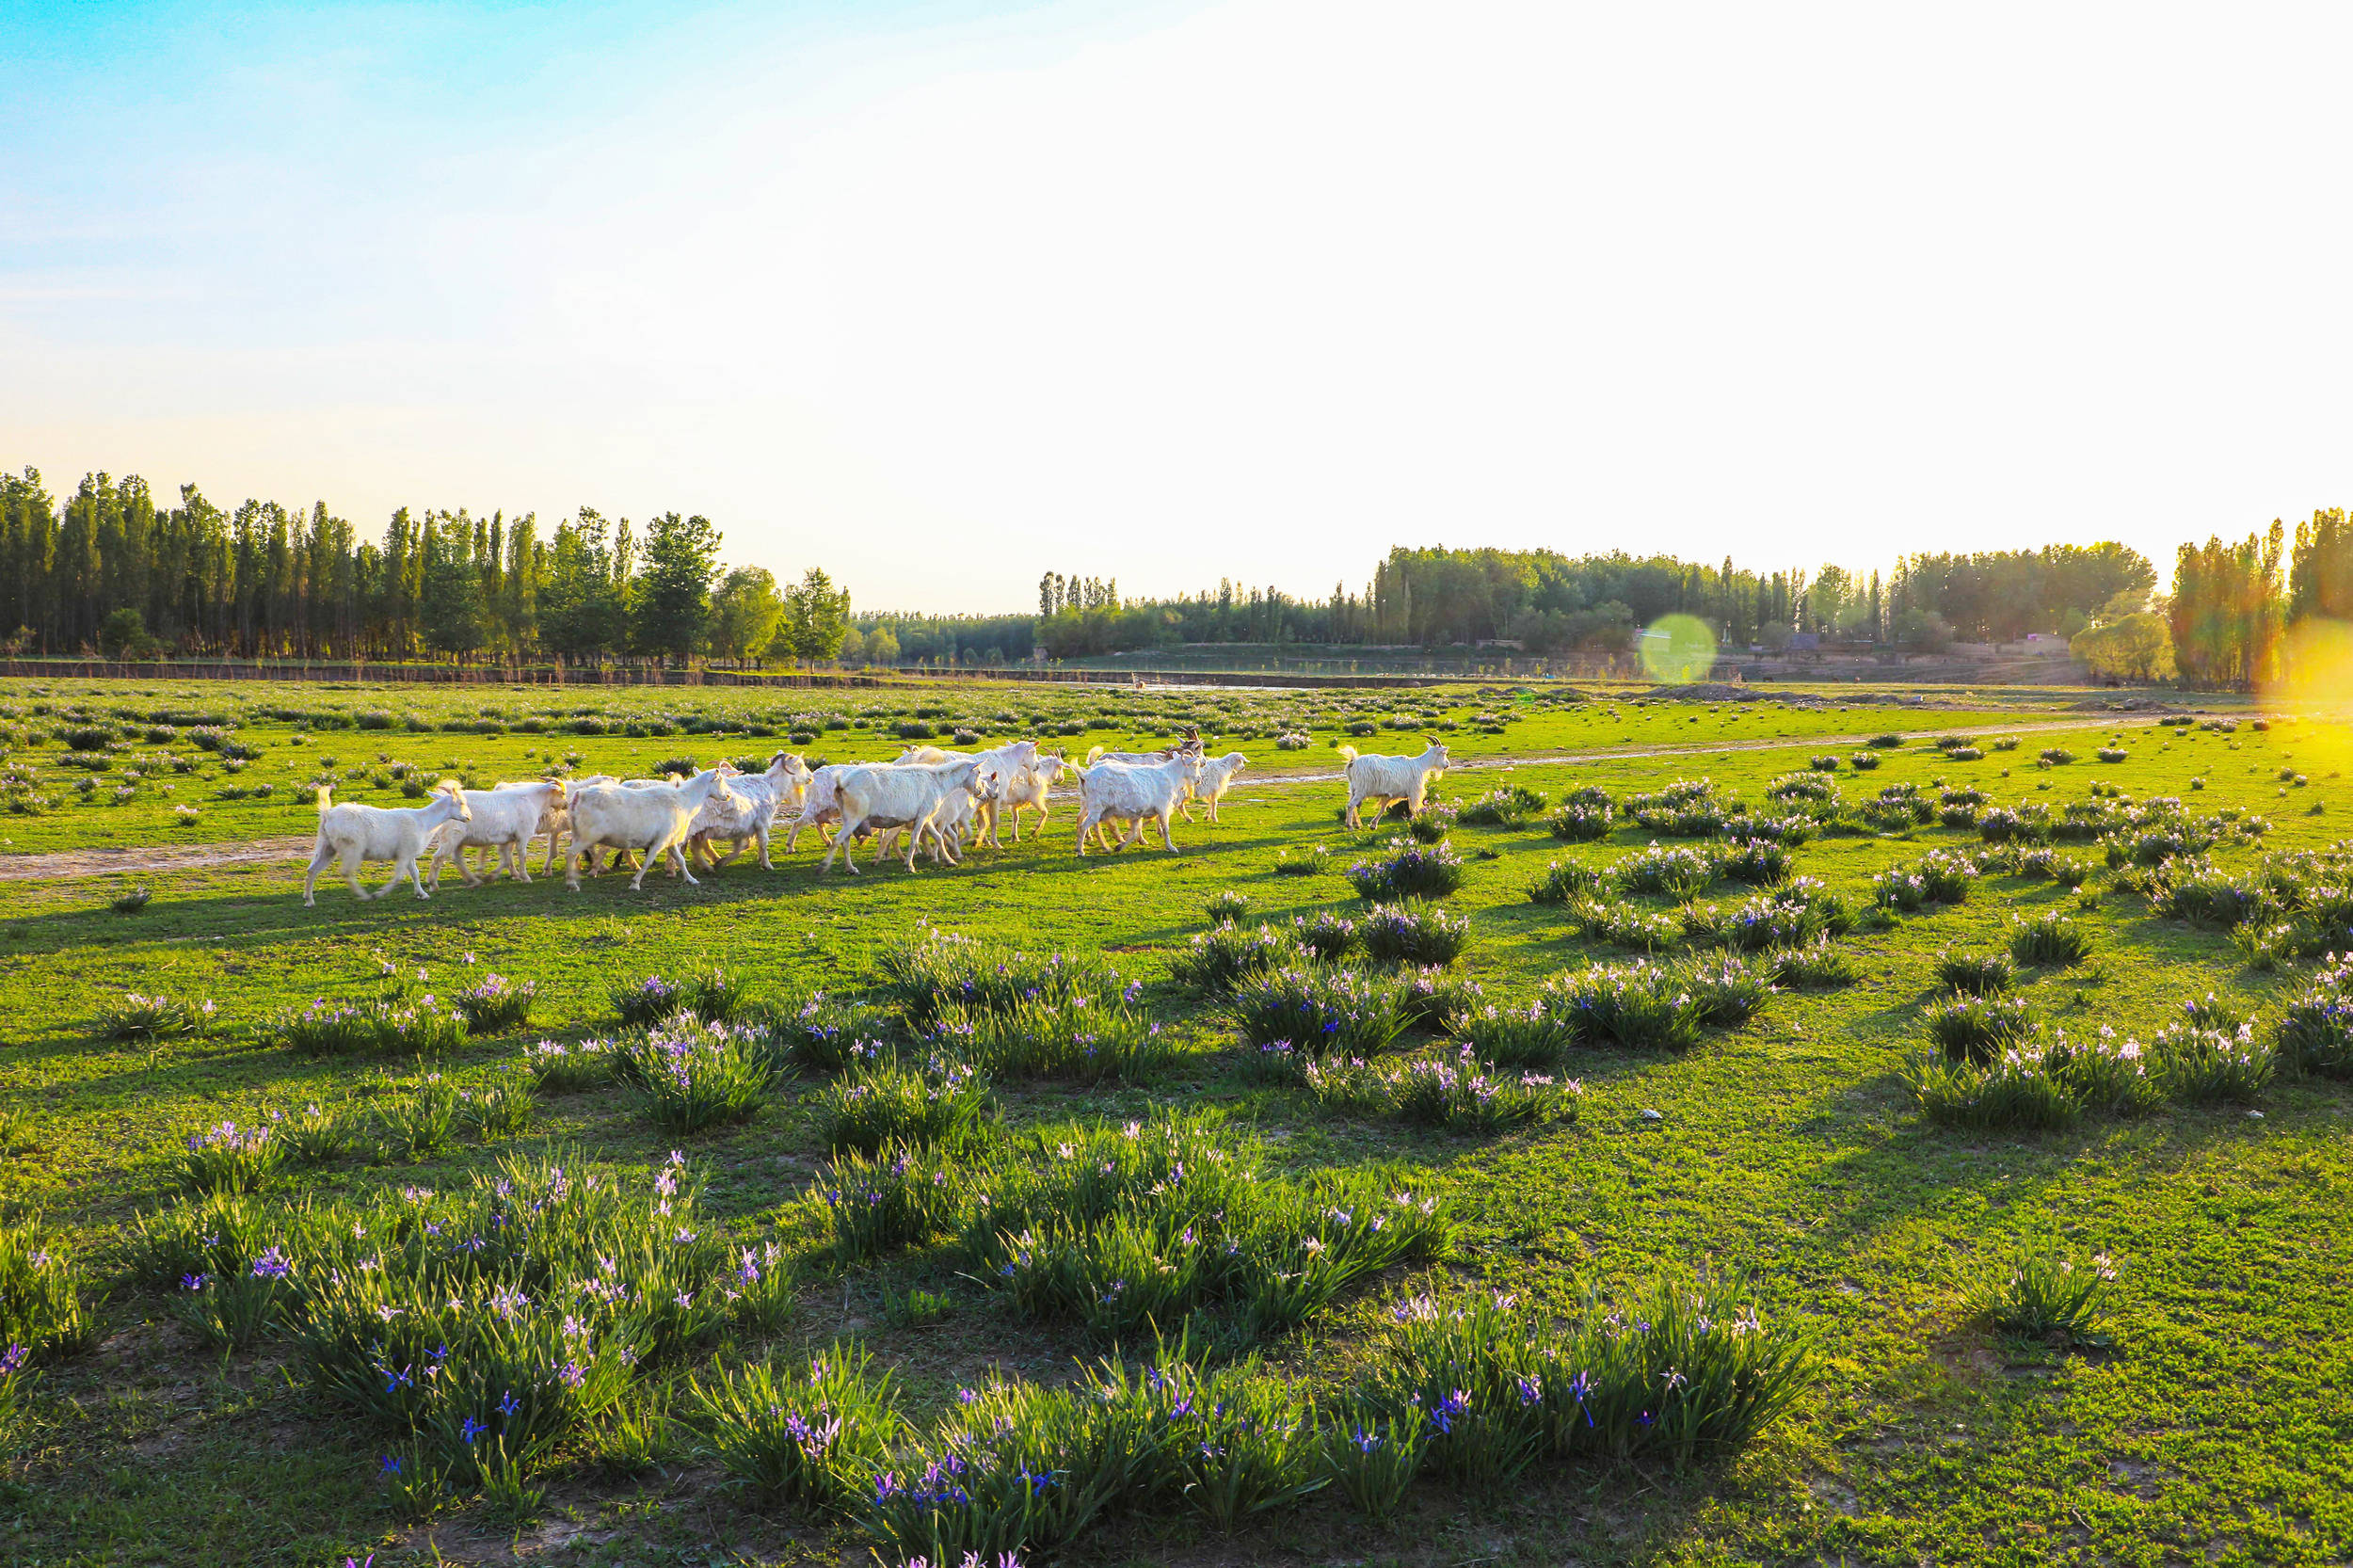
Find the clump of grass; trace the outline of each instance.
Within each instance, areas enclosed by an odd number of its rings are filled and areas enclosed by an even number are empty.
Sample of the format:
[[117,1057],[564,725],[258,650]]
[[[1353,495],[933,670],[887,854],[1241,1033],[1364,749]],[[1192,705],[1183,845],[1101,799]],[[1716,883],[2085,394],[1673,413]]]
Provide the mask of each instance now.
[[730,1483],[763,1499],[796,1504],[821,1513],[844,1512],[872,1493],[874,1481],[904,1427],[888,1371],[872,1372],[870,1356],[861,1349],[838,1345],[800,1365],[757,1364],[737,1369],[718,1368],[692,1385],[688,1419],[712,1450]]
[[96,1032],[102,1039],[150,1044],[169,1040],[201,1037],[209,1031],[216,1009],[210,1000],[194,1005],[179,998],[125,993],[121,998],[101,1003],[96,1019]]
[[1699,1042],[1706,1023],[1706,1011],[1680,970],[1643,960],[1627,966],[1596,966],[1546,981],[1539,996],[1547,1012],[1561,1015],[1578,1045],[1612,1044],[1643,1048],[1684,1049]]
[[667,1020],[685,1008],[684,988],[657,974],[650,973],[638,980],[615,985],[608,992],[608,998],[622,1025],[628,1028],[646,1028]]
[[1213,924],[1233,921],[1238,922],[1248,915],[1252,907],[1252,901],[1247,894],[1228,888],[1211,895],[1204,904],[1204,913]]
[[2125,748],[2111,746],[2101,746],[2095,754],[2102,763],[2120,763],[2127,760],[2130,754]]
[[1080,998],[1106,1004],[1123,992],[1122,977],[1097,955],[1028,952],[937,930],[884,948],[878,968],[883,987],[896,1003],[908,1028],[921,1031],[951,1007],[968,1015],[1011,1011],[1028,1000],[1065,1006]]
[[2082,962],[2090,952],[2090,939],[2076,920],[2053,911],[2046,911],[2030,919],[2019,914],[2012,917],[2009,946],[2011,956],[2020,964],[2038,966],[2070,966]]
[[956,1012],[940,1016],[926,1033],[926,1041],[994,1080],[1013,1080],[1047,1077],[1089,1082],[1115,1080],[1135,1083],[1156,1077],[1176,1055],[1176,1039],[1158,1022],[1123,1001],[1098,1006],[1081,999],[1062,1006],[1034,1002],[1008,1011],[968,1016]]
[[1472,1048],[1465,1045],[1451,1060],[1420,1058],[1395,1065],[1337,1057],[1305,1066],[1305,1085],[1321,1105],[1341,1114],[1474,1132],[1495,1132],[1512,1128],[1576,1118],[1582,1085],[1534,1072],[1489,1073]]
[[1374,905],[1356,924],[1357,939],[1367,956],[1378,963],[1443,968],[1455,963],[1472,943],[1469,918],[1450,915],[1443,907],[1405,904]]
[[1239,983],[1255,975],[1297,965],[1302,955],[1301,943],[1291,928],[1262,924],[1245,928],[1228,920],[1190,938],[1187,947],[1169,961],[1172,978],[1213,997],[1228,994]]
[[2277,1037],[2281,1063],[2292,1071],[2341,1079],[2353,1078],[2353,956],[2337,956],[2322,968],[2306,993],[2287,1007],[2278,1026]]
[[312,1102],[296,1114],[273,1121],[272,1131],[288,1163],[307,1167],[325,1165],[351,1151],[356,1140],[350,1116],[327,1110]]
[[1776,886],[1788,880],[1792,872],[1792,856],[1788,849],[1780,843],[1764,840],[1737,840],[1719,861],[1720,873],[1727,879],[1753,886]]
[[749,1119],[764,1105],[770,1072],[756,1032],[716,1023],[696,1026],[688,1016],[679,1016],[629,1041],[619,1052],[618,1070],[638,1093],[643,1112],[665,1132],[685,1133]]
[[619,1053],[612,1041],[600,1037],[569,1044],[543,1038],[526,1048],[521,1061],[535,1090],[549,1094],[572,1093],[607,1086],[616,1079]]
[[852,1068],[830,1082],[808,1102],[816,1114],[822,1142],[830,1151],[875,1152],[887,1145],[959,1147],[977,1142],[992,1115],[986,1090],[971,1067],[935,1058],[919,1067],[882,1063]]
[[1545,794],[1517,784],[1511,784],[1497,789],[1464,804],[1460,808],[1460,820],[1466,824],[1485,826],[1519,827],[1545,808],[1549,801]]
[[1359,898],[1369,901],[1442,898],[1460,890],[1465,872],[1462,858],[1447,844],[1427,846],[1392,840],[1392,851],[1385,857],[1355,861],[1345,873]]
[[2256,1037],[2251,1023],[2243,1022],[2233,1029],[2201,1021],[2194,1019],[2167,1026],[2153,1038],[2151,1048],[2167,1096],[2185,1104],[2250,1104],[2259,1098],[2277,1072],[2277,1056],[2271,1044]]
[[1773,949],[1763,955],[1761,964],[1775,984],[1798,989],[1814,990],[1839,988],[1855,983],[1860,973],[1852,959],[1835,947],[1826,936],[1805,944]]
[[479,1034],[496,1033],[521,1027],[527,1022],[536,996],[536,981],[511,982],[492,972],[475,985],[456,993],[452,1000],[464,1017],[469,1032]]
[[871,1153],[849,1150],[837,1156],[812,1190],[815,1200],[824,1207],[833,1232],[836,1255],[845,1262],[866,1262],[932,1241],[955,1230],[966,1187],[960,1176],[969,1163],[964,1157],[932,1148],[885,1143]]
[[1278,849],[1272,869],[1276,875],[1311,876],[1326,874],[1333,867],[1334,859],[1327,846],[1314,845],[1295,853],[1289,845]]
[[440,1151],[454,1142],[459,1100],[456,1088],[437,1073],[424,1074],[408,1092],[379,1096],[375,1109],[379,1135],[390,1155],[415,1160]]
[[110,901],[110,907],[117,914],[128,915],[141,912],[153,900],[152,890],[142,885],[132,888]]
[[222,1350],[246,1349],[280,1324],[293,1305],[296,1291],[288,1278],[293,1265],[275,1246],[259,1255],[243,1272],[194,1273],[182,1278],[180,1290],[170,1299],[175,1316],[207,1345]]
[[1598,893],[1607,883],[1605,872],[1578,861],[1549,861],[1544,876],[1529,888],[1527,895],[1530,902],[1545,904],[1565,904]]
[[1336,911],[1326,910],[1304,917],[1294,916],[1290,929],[1304,952],[1320,962],[1336,962],[1359,949],[1361,945],[1356,920]]
[[1257,1048],[1285,1041],[1305,1055],[1370,1055],[1385,1048],[1406,1026],[1402,983],[1395,978],[1318,966],[1295,968],[1254,976],[1235,988],[1227,1007],[1245,1044]]
[[98,1320],[83,1300],[72,1260],[62,1241],[49,1234],[38,1218],[10,1223],[0,1219],[0,1351],[18,1358],[5,1375],[14,1380],[30,1356],[71,1353],[86,1349],[98,1337]]
[[2038,1053],[2004,1050],[1982,1061],[1949,1051],[1923,1053],[1907,1067],[1903,1078],[1925,1119],[1938,1124],[1982,1128],[2008,1127],[2048,1128],[2072,1125],[2081,1114],[2081,1104]]
[[1977,1314],[2005,1333],[2080,1348],[2105,1348],[2114,1341],[2103,1328],[2108,1288],[2119,1273],[2109,1257],[2098,1255],[2082,1266],[2053,1245],[2028,1250],[1989,1271],[1971,1292],[1969,1300]]
[[312,1057],[344,1056],[376,1050],[437,1058],[463,1048],[469,1032],[464,1016],[454,1009],[441,1009],[430,995],[413,1005],[392,996],[355,1002],[334,1003],[317,998],[302,1009],[281,1013],[265,1025],[265,1034],[300,1054]]
[[1594,842],[1607,838],[1612,829],[1615,815],[1609,805],[1564,804],[1545,818],[1545,826],[1552,837],[1566,842]]
[[1611,877],[1619,888],[1629,893],[1661,894],[1686,899],[1706,888],[1716,878],[1719,870],[1713,856],[1695,849],[1651,846],[1617,861],[1610,869]]
[[1870,771],[1881,766],[1882,759],[1872,751],[1859,751],[1849,755],[1847,760],[1849,766],[1856,771]]
[[1998,952],[1969,952],[1948,949],[1938,956],[1936,970],[1939,980],[1957,993],[1981,997],[2008,991],[2014,982],[2016,969],[2009,958]]
[[511,1078],[498,1080],[484,1088],[460,1091],[461,1115],[484,1140],[517,1137],[529,1129],[535,1110],[529,1084]]
[[1449,975],[1435,966],[1410,970],[1402,975],[1401,1006],[1410,1027],[1417,1026],[1436,1030],[1450,1029],[1458,1019],[1468,1016],[1484,1003],[1484,991],[1475,981]]
[[773,1064],[799,1071],[830,1073],[879,1054],[884,1020],[874,1013],[817,991],[804,998],[762,1002],[746,1010],[748,1021],[762,1033]]
[[1578,937],[1653,953],[1675,946],[1687,932],[1686,920],[1679,916],[1646,910],[1623,900],[1608,901],[1584,897],[1568,905],[1568,926]]
[[1425,844],[1436,844],[1445,840],[1458,822],[1458,808],[1451,803],[1433,803],[1406,821],[1407,833],[1417,841]]
[[1926,1016],[1929,1035],[1947,1055],[1982,1064],[1994,1059],[2004,1048],[2030,1038],[2036,1025],[2033,1011],[2025,999],[2007,996],[1961,996],[1931,1008]]
[[224,1121],[187,1136],[175,1162],[176,1182],[185,1192],[200,1193],[211,1192],[244,1193],[259,1191],[282,1163],[284,1146],[274,1139],[267,1124],[242,1128],[232,1121]]
[[2054,767],[2073,764],[2077,759],[2073,752],[2064,747],[2053,746],[2045,748],[2038,754],[2037,762],[2038,767]]

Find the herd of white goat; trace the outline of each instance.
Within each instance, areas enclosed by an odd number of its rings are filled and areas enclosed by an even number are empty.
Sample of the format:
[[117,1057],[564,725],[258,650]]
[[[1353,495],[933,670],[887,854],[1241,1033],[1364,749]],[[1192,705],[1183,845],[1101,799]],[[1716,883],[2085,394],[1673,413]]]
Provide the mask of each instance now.
[[[888,763],[835,763],[810,770],[798,756],[778,752],[762,774],[744,774],[726,764],[687,776],[624,779],[607,776],[507,783],[474,791],[445,779],[422,807],[390,808],[331,802],[331,787],[319,790],[317,837],[304,880],[304,903],[312,905],[320,873],[335,866],[359,898],[383,897],[407,879],[420,899],[438,888],[442,866],[454,864],[468,886],[500,871],[527,883],[533,840],[547,838],[543,876],[564,856],[567,888],[578,891],[584,859],[592,875],[636,857],[633,889],[659,859],[692,885],[695,866],[724,866],[752,843],[768,870],[772,834],[782,826],[789,855],[804,827],[825,835],[829,844],[820,870],[830,870],[838,856],[854,874],[853,842],[872,837],[876,856],[892,856],[895,840],[911,873],[919,850],[950,866],[981,841],[1001,849],[999,829],[1008,814],[1018,844],[1024,810],[1035,810],[1041,830],[1050,814],[1049,792],[1066,771],[1076,776],[1079,799],[1078,853],[1114,852],[1142,841],[1151,824],[1173,854],[1173,820],[1201,803],[1210,822],[1248,759],[1239,751],[1211,759],[1196,738],[1151,754],[1092,750],[1080,764],[1022,740],[975,753],[916,745]],[[1429,785],[1450,764],[1445,746],[1434,743],[1417,757],[1361,756],[1345,745],[1349,824],[1357,825],[1361,808],[1401,801],[1418,813]],[[362,862],[390,862],[392,875],[371,896],[356,876]]]

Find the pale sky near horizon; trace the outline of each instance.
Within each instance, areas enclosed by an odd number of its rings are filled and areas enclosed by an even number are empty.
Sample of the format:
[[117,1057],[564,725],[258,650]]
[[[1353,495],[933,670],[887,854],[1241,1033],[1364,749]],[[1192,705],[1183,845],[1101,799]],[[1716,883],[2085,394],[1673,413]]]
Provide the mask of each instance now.
[[1669,552],[1761,568],[1884,567],[1902,552],[2123,538],[2169,570],[2175,545],[2353,502],[2353,137],[2345,129],[2353,8],[2339,7],[1225,4],[329,5],[256,8],[0,2],[0,467],[39,466],[55,492],[94,469],[335,509],[373,536],[394,506],[710,515],[735,562],[830,569],[866,608],[1020,611],[1047,568],[1165,595],[1233,578],[1314,597],[1362,584],[1393,542]]

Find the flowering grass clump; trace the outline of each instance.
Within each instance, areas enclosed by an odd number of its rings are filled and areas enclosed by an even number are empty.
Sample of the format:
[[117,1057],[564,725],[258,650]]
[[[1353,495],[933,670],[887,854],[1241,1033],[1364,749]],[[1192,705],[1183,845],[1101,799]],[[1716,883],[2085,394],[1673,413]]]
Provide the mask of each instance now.
[[1546,981],[1539,997],[1547,1014],[1556,1014],[1565,1019],[1575,1042],[1581,1046],[1612,1044],[1645,1048],[1683,1049],[1698,1043],[1707,1020],[1706,1008],[1681,970],[1647,961],[1620,966],[1596,966]]
[[1213,924],[1241,920],[1248,915],[1252,907],[1252,901],[1248,894],[1227,888],[1211,895],[1204,904],[1204,914]]
[[2149,1046],[2168,1097],[2184,1104],[2252,1104],[2275,1077],[2278,1057],[2271,1044],[2257,1038],[2250,1020],[2233,1026],[2193,1012],[2187,1019],[2163,1028]]
[[2077,921],[2050,910],[2029,919],[2020,914],[2012,917],[2009,946],[2011,956],[2020,964],[2041,966],[2071,966],[2082,962],[2090,952],[2090,939]]
[[280,1209],[283,1251],[303,1288],[294,1333],[297,1357],[314,1392],[378,1426],[415,1440],[410,1458],[469,1488],[511,1468],[520,1475],[616,1406],[644,1364],[709,1343],[728,1321],[773,1323],[789,1305],[789,1276],[776,1252],[737,1251],[697,1208],[697,1186],[677,1155],[647,1182],[598,1173],[576,1149],[536,1160],[509,1158],[476,1176],[471,1191],[445,1196],[413,1187],[306,1230],[296,1213]]
[[1465,873],[1463,859],[1448,844],[1426,846],[1391,840],[1391,853],[1385,858],[1353,861],[1345,873],[1359,898],[1369,901],[1442,898],[1460,890]]
[[846,1262],[865,1262],[932,1240],[955,1229],[965,1190],[956,1174],[969,1162],[936,1149],[887,1144],[870,1154],[852,1151],[838,1155],[811,1191],[814,1200],[823,1206],[833,1232],[836,1255]]
[[1124,1000],[1097,1006],[1082,996],[1065,1004],[1027,1003],[1014,1009],[968,1017],[954,1011],[938,1016],[924,1037],[928,1043],[992,1079],[1060,1078],[1087,1083],[1113,1080],[1133,1083],[1157,1076],[1178,1053],[1175,1035]]
[[184,1276],[170,1303],[176,1316],[204,1343],[218,1349],[246,1349],[282,1322],[296,1304],[296,1289],[289,1278],[293,1265],[277,1246],[266,1249],[239,1272],[194,1273]]
[[1367,956],[1379,963],[1444,968],[1457,961],[1471,944],[1469,918],[1450,915],[1442,907],[1404,904],[1374,905],[1356,924],[1356,936]]
[[1696,849],[1678,847],[1669,848],[1654,844],[1616,862],[1610,869],[1611,879],[1623,892],[1688,898],[1705,889],[1718,877],[1716,857]]
[[1970,1305],[1978,1316],[2005,1333],[2082,1348],[2106,1348],[2113,1337],[2101,1327],[2106,1309],[2105,1294],[2119,1273],[2110,1258],[2101,1254],[2083,1266],[2053,1246],[2025,1252],[1991,1269],[1970,1292]]
[[620,1053],[614,1042],[603,1038],[593,1038],[568,1044],[544,1038],[526,1048],[521,1062],[535,1090],[550,1094],[572,1093],[609,1085],[616,1078]]
[[872,1153],[888,1144],[963,1146],[976,1142],[992,1116],[986,1090],[972,1067],[935,1057],[919,1068],[888,1063],[852,1068],[830,1082],[808,1102],[816,1113],[822,1141],[829,1150]]
[[1462,805],[1459,818],[1465,824],[1520,828],[1531,818],[1543,811],[1549,802],[1545,794],[1516,784],[1500,787]]
[[1813,878],[1801,878],[1784,888],[1751,899],[1728,916],[1720,914],[1714,904],[1688,909],[1684,924],[1694,937],[1748,952],[1811,945],[1851,931],[1855,920],[1844,898]]
[[1408,818],[1405,824],[1409,836],[1420,844],[1435,844],[1444,841],[1460,820],[1458,807],[1451,803],[1430,803],[1422,811]]
[[1370,1063],[1356,1057],[1306,1064],[1305,1086],[1321,1105],[1341,1114],[1474,1132],[1494,1132],[1515,1127],[1576,1118],[1582,1084],[1530,1071],[1490,1073],[1475,1055],[1475,1048],[1465,1045],[1449,1060],[1418,1059],[1396,1064]]
[[968,1015],[1011,1011],[1025,1001],[1064,1006],[1081,997],[1105,1004],[1122,994],[1125,982],[1098,955],[1031,952],[937,930],[884,948],[878,965],[883,988],[894,999],[908,1028],[920,1031],[951,1007]]
[[1246,1045],[1257,1047],[1286,1041],[1308,1055],[1342,1054],[1369,1055],[1384,1049],[1406,1026],[1402,984],[1396,979],[1318,966],[1296,968],[1256,976],[1240,984],[1226,1005]]
[[150,1044],[167,1040],[202,1037],[210,1029],[216,1009],[210,1000],[196,1005],[176,998],[126,993],[120,999],[101,1003],[96,1019],[96,1032],[102,1039]]
[[1171,978],[1210,996],[1225,996],[1242,981],[1258,974],[1293,966],[1301,961],[1302,948],[1293,928],[1263,924],[1244,927],[1228,919],[1191,937],[1186,948],[1170,960]]
[[1853,960],[1835,947],[1826,936],[1805,944],[1777,948],[1765,953],[1759,963],[1775,985],[1805,990],[1837,989],[1852,984],[1861,976]]
[[762,1033],[773,1066],[799,1071],[831,1073],[879,1054],[878,1036],[883,1032],[884,1020],[878,1014],[815,991],[805,998],[757,1003],[745,1009],[745,1020]]
[[1786,847],[1769,840],[1737,840],[1721,858],[1719,868],[1721,874],[1730,880],[1753,886],[1769,887],[1787,882],[1792,872],[1792,856]]
[[1614,812],[1608,804],[1563,804],[1545,818],[1545,826],[1552,837],[1566,842],[1594,842],[1607,838],[1613,827]]
[[2292,1071],[2341,1079],[2353,1078],[2353,956],[2332,955],[2305,994],[2288,1006],[2278,1026],[2277,1037],[2281,1063]]
[[650,973],[638,980],[613,986],[608,993],[609,1000],[623,1027],[647,1028],[668,1019],[685,1008],[684,988],[657,974]]
[[1308,916],[1293,916],[1290,929],[1303,951],[1315,960],[1327,963],[1336,962],[1357,951],[1360,944],[1357,921],[1334,910],[1323,910]]
[[1456,1021],[1456,1036],[1479,1060],[1506,1068],[1537,1068],[1555,1064],[1579,1039],[1573,1016],[1540,1000],[1521,1008],[1500,1008],[1491,1005]]
[[1334,858],[1326,846],[1315,845],[1295,854],[1290,846],[1279,848],[1271,869],[1276,875],[1313,876],[1325,874],[1332,869]]
[[2235,875],[2208,864],[2186,866],[2166,880],[2156,907],[2168,917],[2228,930],[2275,916],[2281,907],[2274,885],[2258,875]]
[[1548,861],[1545,875],[1528,888],[1527,896],[1530,902],[1545,904],[1559,904],[1597,894],[1609,880],[1601,870],[1577,861]]
[[185,1192],[244,1193],[259,1191],[283,1161],[283,1145],[272,1138],[271,1128],[265,1125],[242,1128],[232,1121],[224,1121],[189,1135],[175,1161],[177,1184]]
[[1369,1400],[1395,1420],[1418,1421],[1424,1430],[1424,1464],[1475,1493],[1493,1494],[1543,1458],[1647,1457],[1683,1464],[1738,1451],[1799,1401],[1818,1377],[1819,1360],[1806,1341],[1788,1330],[1769,1327],[1753,1305],[1661,1282],[1615,1309],[1594,1302],[1565,1325],[1519,1305],[1512,1296],[1480,1297],[1450,1306],[1420,1295],[1396,1304],[1387,1341],[1377,1352]]
[[1959,904],[1966,901],[1971,886],[1979,874],[1977,865],[1965,856],[1947,851],[1933,851],[1910,863],[1894,867],[1872,879],[1874,902],[1881,908],[1912,912],[1930,904]]
[[1849,765],[1856,771],[1870,771],[1881,766],[1882,759],[1873,751],[1859,751],[1849,755],[1848,759]]
[[886,1458],[904,1429],[889,1371],[870,1372],[871,1359],[863,1350],[838,1346],[808,1360],[805,1369],[761,1363],[739,1369],[719,1368],[691,1389],[689,1420],[710,1447],[731,1483],[764,1499],[797,1504],[819,1512],[846,1512],[873,1493]]
[[387,1154],[414,1160],[435,1153],[448,1146],[455,1137],[459,1101],[457,1089],[437,1073],[426,1073],[407,1093],[385,1096],[376,1102],[375,1120]]
[[1981,1064],[1989,1062],[2005,1048],[2031,1037],[2036,1026],[2033,1011],[2024,997],[1968,995],[1957,997],[1929,1009],[1927,1016],[1928,1033],[1945,1054]]
[[474,986],[456,993],[453,1000],[472,1034],[496,1033],[522,1027],[527,1021],[537,994],[535,981],[511,982],[492,972]]
[[1443,968],[1434,966],[1410,970],[1402,975],[1401,1005],[1410,1027],[1421,1027],[1436,1031],[1449,1029],[1459,1019],[1469,1016],[1484,1003],[1484,991],[1475,981],[1448,975]]
[[2015,968],[2009,957],[1998,952],[1969,952],[1949,949],[1937,957],[1936,971],[1940,980],[1957,993],[1972,996],[1987,996],[2009,990],[2015,979]]
[[770,1073],[758,1032],[718,1023],[696,1025],[687,1017],[679,1017],[631,1041],[619,1054],[619,1071],[639,1093],[642,1109],[650,1120],[666,1131],[683,1133],[746,1120],[756,1114],[765,1100]]
[[454,1008],[442,1008],[429,994],[414,1004],[393,996],[335,1005],[317,998],[302,1009],[284,1012],[265,1025],[265,1032],[299,1054],[313,1057],[340,1056],[373,1051],[436,1057],[454,1052],[463,1048],[469,1033],[465,1016]]
[[73,1352],[85,1349],[98,1336],[97,1319],[83,1304],[73,1270],[62,1244],[48,1234],[38,1219],[10,1223],[0,1219],[0,1346],[17,1361],[0,1375],[13,1378],[33,1355]]

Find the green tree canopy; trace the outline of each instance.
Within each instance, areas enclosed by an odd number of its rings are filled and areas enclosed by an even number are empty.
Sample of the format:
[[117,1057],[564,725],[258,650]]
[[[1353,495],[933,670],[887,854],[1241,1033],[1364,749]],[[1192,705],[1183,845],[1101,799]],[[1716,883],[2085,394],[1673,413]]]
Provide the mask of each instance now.
[[643,566],[636,578],[632,608],[632,643],[640,652],[684,659],[703,646],[710,619],[712,584],[716,576],[721,534],[700,515],[683,518],[673,511],[655,518],[648,524],[643,547]]
[[712,597],[709,638],[712,654],[719,658],[741,661],[767,651],[786,609],[772,574],[763,568],[744,567],[730,570]]

